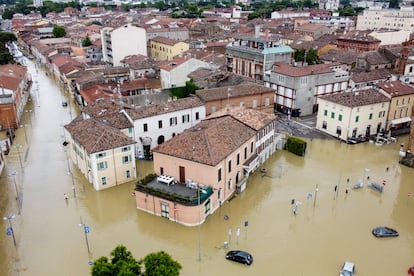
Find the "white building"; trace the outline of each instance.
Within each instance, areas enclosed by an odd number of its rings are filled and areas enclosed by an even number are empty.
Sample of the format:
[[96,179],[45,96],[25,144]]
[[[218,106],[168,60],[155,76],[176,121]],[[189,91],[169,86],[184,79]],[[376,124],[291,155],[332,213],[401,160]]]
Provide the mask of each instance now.
[[318,0],[319,8],[319,9],[330,10],[338,10],[340,3],[340,1],[338,0]]
[[337,138],[344,141],[353,140],[357,140],[362,137],[369,137],[377,134],[385,129],[387,121],[387,113],[389,109],[390,100],[387,97],[373,89],[351,92],[347,92],[319,97],[318,100],[319,107],[317,117],[316,128]]
[[161,85],[163,89],[171,88],[176,87],[181,87],[185,86],[185,83],[191,79],[188,76],[190,73],[200,68],[204,68],[214,70],[219,66],[209,63],[193,58],[181,57],[177,56],[171,60],[160,64],[160,73]]
[[306,11],[295,11],[283,10],[281,11],[275,11],[271,13],[271,19],[289,19],[299,17],[308,17],[310,16],[310,12]]
[[400,44],[406,41],[410,40],[410,35],[411,31],[399,29],[400,30],[390,29],[383,29],[381,30],[376,30],[370,33],[369,35],[379,40],[381,40],[380,46],[384,46],[395,45]]
[[412,31],[414,27],[414,12],[413,7],[402,7],[399,9],[382,9],[382,7],[375,6],[368,9],[364,11],[362,15],[358,15],[356,27],[357,30],[366,30],[389,29],[399,29],[408,31]]
[[146,30],[142,28],[137,27],[130,24],[127,24],[123,26],[116,29],[110,27],[106,27],[101,30],[101,38],[102,44],[103,60],[107,63],[113,66],[120,66],[122,59],[129,55],[142,55],[147,56]]
[[134,135],[136,142],[137,152],[138,158],[150,158],[150,153],[152,149],[198,123],[205,118],[205,104],[197,97],[188,97],[159,104],[146,106],[134,109],[127,110],[134,123]]

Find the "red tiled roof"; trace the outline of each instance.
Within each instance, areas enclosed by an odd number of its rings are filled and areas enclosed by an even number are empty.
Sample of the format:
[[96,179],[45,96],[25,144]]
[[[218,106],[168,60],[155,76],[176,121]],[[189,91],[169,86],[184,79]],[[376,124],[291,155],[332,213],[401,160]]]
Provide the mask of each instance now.
[[373,89],[366,89],[368,90],[363,90],[352,92],[345,92],[337,94],[333,94],[319,97],[322,99],[335,103],[345,106],[353,108],[354,107],[370,105],[385,102],[389,102],[389,99],[387,97]]
[[258,84],[250,82],[244,82],[240,84],[233,86],[213,88],[200,90],[196,90],[196,95],[202,99],[205,102],[216,100],[231,98],[234,98],[242,96],[252,95],[264,93],[274,93],[274,89],[268,88]]
[[205,120],[193,127],[185,131],[155,148],[153,151],[163,154],[212,166],[216,165],[250,139],[255,136],[256,131],[230,116],[225,116],[221,117]]
[[386,82],[379,84],[379,87],[388,94],[392,97],[395,97],[405,95],[413,95],[414,93],[414,88],[401,82],[402,81],[393,81],[391,82]]
[[76,119],[70,123],[64,126],[67,131],[72,135],[73,139],[83,146],[84,149],[90,154],[112,149],[130,145],[135,144],[136,142],[118,130],[104,123],[94,119],[88,119],[84,120],[80,119],[76,120]]
[[312,65],[301,67],[295,67],[291,65],[282,63],[278,63],[276,68],[273,69],[272,72],[293,77],[298,77],[305,76],[313,74],[324,74],[329,73],[334,71],[331,67],[340,65],[340,63],[334,62],[333,63],[321,64]]

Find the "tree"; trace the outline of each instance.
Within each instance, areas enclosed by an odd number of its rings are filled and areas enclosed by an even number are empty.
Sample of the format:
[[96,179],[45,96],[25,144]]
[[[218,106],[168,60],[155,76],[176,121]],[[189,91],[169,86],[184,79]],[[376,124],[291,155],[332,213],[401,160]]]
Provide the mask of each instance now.
[[56,38],[58,38],[66,36],[66,32],[64,28],[64,27],[57,25],[56,24],[53,28],[53,36]]
[[179,271],[183,268],[178,262],[172,259],[170,255],[162,251],[155,253],[151,253],[146,256],[143,261],[145,266],[145,270],[144,275],[147,276],[160,276],[164,275],[175,276],[179,276]]
[[389,8],[399,8],[399,0],[390,0],[389,3]]
[[82,45],[83,47],[87,47],[92,45],[92,43],[89,37],[89,36],[88,34],[85,38],[84,40],[83,38]]
[[316,49],[310,48],[312,49],[309,49],[306,55],[306,62],[310,65],[316,64],[320,62]]
[[3,12],[2,14],[2,18],[5,19],[12,19],[15,12],[12,10],[6,8]]

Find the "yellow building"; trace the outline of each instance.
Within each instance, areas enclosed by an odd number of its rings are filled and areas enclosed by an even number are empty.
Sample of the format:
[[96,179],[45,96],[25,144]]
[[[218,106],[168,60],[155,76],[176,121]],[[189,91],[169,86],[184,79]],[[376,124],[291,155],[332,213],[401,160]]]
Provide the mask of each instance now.
[[384,82],[379,85],[380,90],[378,90],[390,100],[390,106],[388,112],[387,124],[386,129],[391,131],[391,135],[397,135],[406,134],[410,132],[411,117],[412,116],[411,111],[413,106],[414,98],[414,88],[399,81],[394,81],[390,82]]
[[150,48],[151,56],[154,60],[158,61],[165,60],[170,60],[175,56],[188,50],[189,50],[189,44],[184,42],[164,37],[159,36],[152,39],[151,38],[150,44]]

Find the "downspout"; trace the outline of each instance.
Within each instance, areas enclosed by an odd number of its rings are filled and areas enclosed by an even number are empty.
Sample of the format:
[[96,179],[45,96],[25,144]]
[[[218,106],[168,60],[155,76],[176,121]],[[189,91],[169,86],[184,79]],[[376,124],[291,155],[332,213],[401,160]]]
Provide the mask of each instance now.
[[118,185],[117,173],[116,172],[116,165],[115,161],[116,162],[115,160],[114,149],[112,149],[113,161],[114,167],[115,181],[115,185]]

